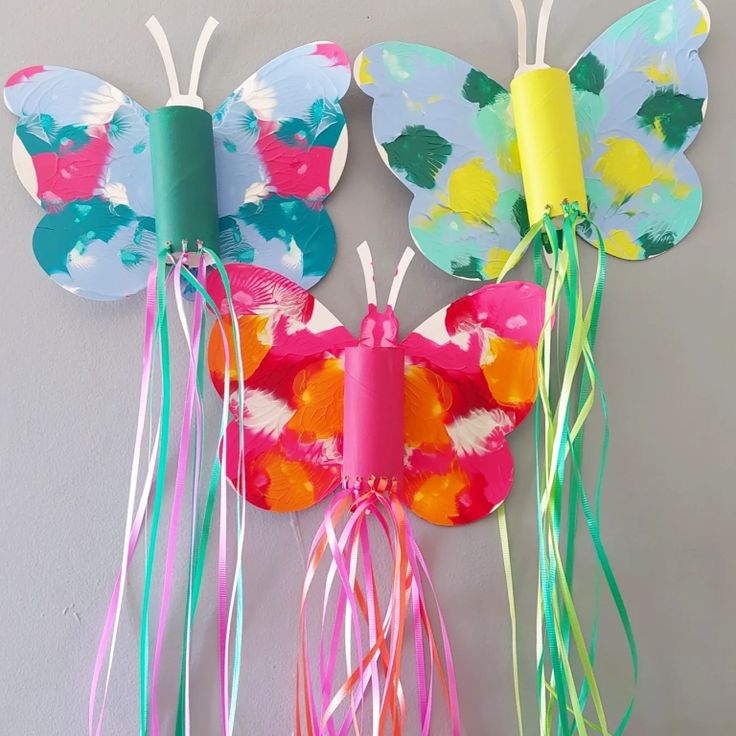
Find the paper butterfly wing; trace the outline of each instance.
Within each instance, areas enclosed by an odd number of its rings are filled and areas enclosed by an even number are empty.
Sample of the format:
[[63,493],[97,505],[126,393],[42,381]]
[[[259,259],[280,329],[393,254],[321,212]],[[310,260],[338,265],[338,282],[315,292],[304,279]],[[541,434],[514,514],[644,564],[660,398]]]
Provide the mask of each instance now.
[[[624,259],[638,260],[660,255],[681,241],[693,227],[702,209],[702,190],[698,175],[683,153],[700,130],[707,103],[707,79],[698,51],[706,39],[711,25],[708,12],[701,0],[656,0],[620,19],[586,50],[571,71],[587,188],[592,217],[604,234],[607,252]],[[585,230],[581,234],[595,245],[593,233]]]
[[18,71],[7,80],[3,94],[7,106],[18,118],[13,145],[13,159],[21,182],[46,213],[33,234],[33,249],[39,264],[55,282],[72,292],[91,299],[110,300],[133,294],[145,286],[147,275],[156,253],[147,112],[115,87],[93,75],[63,67],[35,66]]
[[511,250],[529,227],[523,196],[519,157],[508,92],[486,75],[452,55],[426,46],[402,43],[381,43],[368,48],[357,57],[353,73],[361,89],[374,99],[372,118],[375,142],[383,160],[414,196],[408,217],[411,234],[419,249],[435,264],[447,272],[466,279],[487,280],[497,277]]
[[[342,357],[345,346],[356,344],[356,340],[338,320],[309,293],[283,276],[256,266],[234,264],[227,266],[238,323],[246,384],[245,397],[246,495],[250,502],[264,509],[283,512],[304,509],[320,501],[341,483],[344,373]],[[208,364],[214,384],[222,395],[227,390],[234,399],[237,395],[237,366],[232,363],[229,381],[224,374],[224,349],[219,328],[214,325],[208,348]],[[238,425],[234,420],[228,428],[228,476],[233,483],[238,477]],[[219,274],[213,271],[208,278],[208,289],[229,327],[230,323],[224,289]],[[230,343],[230,355],[235,356],[234,346]]]
[[342,174],[347,154],[347,132],[340,102],[350,84],[350,65],[344,50],[329,41],[307,44],[281,55],[250,77],[231,94],[214,114],[214,128],[221,238],[220,249],[225,262],[251,263],[282,273],[305,288],[311,287],[326,273],[333,261],[336,247],[334,229],[323,204]]
[[404,493],[407,505],[425,520],[442,525],[457,525],[475,521],[491,513],[508,496],[513,480],[513,458],[505,438],[527,416],[537,396],[537,346],[544,323],[544,290],[529,283],[509,282],[484,287],[441,310],[408,336],[403,343],[407,356],[405,407],[406,452]]

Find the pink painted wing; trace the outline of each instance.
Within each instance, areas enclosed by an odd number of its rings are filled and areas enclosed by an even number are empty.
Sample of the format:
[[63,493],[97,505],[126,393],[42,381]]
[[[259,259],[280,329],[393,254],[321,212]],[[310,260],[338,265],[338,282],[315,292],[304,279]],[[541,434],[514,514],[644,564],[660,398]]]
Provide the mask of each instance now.
[[535,401],[537,390],[537,346],[544,323],[544,290],[532,283],[509,283],[488,285],[460,299],[434,315],[408,336],[403,343],[407,356],[405,407],[406,442],[404,495],[406,504],[419,516],[432,523],[449,526],[473,522],[488,515],[507,497],[513,481],[514,459],[504,438],[524,420]]
[[[344,375],[342,359],[344,348],[357,342],[347,329],[309,293],[283,276],[256,266],[236,264],[227,266],[238,323],[245,377],[246,498],[252,503],[267,510],[284,512],[301,510],[319,502],[339,484],[341,479]],[[220,394],[237,391],[237,368],[232,364],[230,377],[225,376],[224,346],[219,328],[215,324],[209,341],[208,362],[213,382]],[[208,277],[208,289],[229,329],[228,307],[222,282],[216,271]],[[238,427],[233,421],[228,429],[228,478],[237,480]]]

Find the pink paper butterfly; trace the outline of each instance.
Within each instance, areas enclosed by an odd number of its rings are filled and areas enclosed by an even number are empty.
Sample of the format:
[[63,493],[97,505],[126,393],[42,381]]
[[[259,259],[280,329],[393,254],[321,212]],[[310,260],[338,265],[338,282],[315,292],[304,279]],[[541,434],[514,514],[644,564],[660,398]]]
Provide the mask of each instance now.
[[[505,437],[524,420],[535,400],[537,388],[537,344],[544,325],[544,291],[536,285],[520,282],[487,285],[445,307],[400,342],[399,325],[394,310],[401,282],[414,252],[408,249],[398,268],[385,311],[378,311],[368,244],[359,247],[368,289],[368,310],[357,339],[314,296],[281,275],[250,265],[227,266],[238,323],[245,371],[246,499],[266,510],[284,512],[301,510],[318,503],[341,484],[343,457],[345,350],[352,346],[403,348],[405,356],[404,407],[404,474],[398,490],[408,508],[427,521],[446,526],[473,522],[491,513],[507,496],[512,486],[514,462]],[[214,329],[210,338],[208,360],[213,382],[220,393],[237,391],[236,375],[224,376],[224,350],[220,329]],[[221,280],[215,272],[208,279],[208,289],[229,328],[227,304]],[[227,466],[228,476],[237,487],[237,461]],[[230,424],[229,441],[238,446],[237,422]]]

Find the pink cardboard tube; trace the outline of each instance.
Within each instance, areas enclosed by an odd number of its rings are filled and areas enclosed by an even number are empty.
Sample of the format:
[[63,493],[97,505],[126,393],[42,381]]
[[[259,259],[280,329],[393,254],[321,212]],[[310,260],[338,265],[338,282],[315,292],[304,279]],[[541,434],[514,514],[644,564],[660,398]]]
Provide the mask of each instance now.
[[347,348],[345,352],[345,370],[343,475],[352,480],[359,478],[366,480],[372,476],[379,478],[395,479],[400,487],[402,480],[404,453],[404,350],[393,347],[370,347],[359,346]]

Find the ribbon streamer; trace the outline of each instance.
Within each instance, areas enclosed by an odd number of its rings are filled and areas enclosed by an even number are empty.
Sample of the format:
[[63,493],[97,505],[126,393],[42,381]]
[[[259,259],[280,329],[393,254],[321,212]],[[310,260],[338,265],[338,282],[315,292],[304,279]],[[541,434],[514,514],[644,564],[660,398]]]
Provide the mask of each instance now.
[[[450,715],[453,736],[461,734],[456,678],[446,628],[431,579],[401,503],[387,480],[371,478],[365,483],[349,483],[332,499],[310,550],[300,613],[300,660],[297,667],[297,691],[295,708],[296,736],[345,736],[348,732],[398,736],[405,732],[406,699],[400,673],[405,634],[411,630],[414,642],[419,715],[422,736],[430,734],[435,677],[440,682]],[[313,683],[313,664],[310,658],[308,627],[308,599],[318,568],[328,550],[331,558],[323,596],[321,632],[318,650],[319,687]],[[375,574],[369,528],[370,519],[374,519],[391,555],[391,581],[387,604],[383,611]],[[345,679],[336,681],[340,641],[344,641]],[[327,623],[327,612],[332,601],[337,611],[331,631]],[[438,636],[428,615],[431,602],[440,626]],[[366,712],[370,713],[370,728],[363,731]]]
[[[499,281],[519,262],[532,243],[534,247],[536,280],[542,285],[542,242],[553,265],[546,289],[546,324],[538,350],[539,398],[535,411],[537,474],[537,514],[539,545],[539,580],[537,622],[537,691],[540,734],[566,736],[576,733],[586,736],[591,732],[619,736],[626,729],[633,706],[633,696],[615,730],[608,724],[595,671],[599,608],[599,577],[602,573],[614,602],[629,648],[635,685],[638,677],[638,655],[629,616],[601,539],[599,511],[601,490],[608,445],[608,418],[607,403],[593,355],[605,282],[606,264],[602,236],[588,216],[573,205],[565,204],[561,234],[548,214],[529,231],[507,263]],[[573,583],[578,513],[582,507],[599,568],[596,579],[596,605],[588,644],[574,600]],[[584,427],[599,396],[605,425],[592,509],[581,473]],[[591,296],[586,305],[582,291],[575,229],[582,224],[598,234],[598,264]],[[556,353],[551,324],[564,303],[568,319],[568,331],[558,386],[553,379]],[[514,674],[520,735],[523,727],[520,716],[519,683],[514,651]],[[515,629],[510,563],[506,569],[512,625]],[[567,506],[565,557],[561,552],[562,510]],[[584,716],[590,700],[595,714],[595,722]],[[582,672],[579,686],[573,670],[575,660]],[[505,556],[509,546],[502,527]]]
[[[188,490],[191,498],[192,521],[189,538],[190,556],[185,625],[181,651],[182,664],[176,734],[191,734],[189,669],[192,637],[216,501],[220,499],[218,559],[217,563],[220,657],[221,733],[230,736],[234,729],[242,645],[244,513],[243,488],[238,483],[237,510],[237,557],[231,586],[228,582],[228,482],[221,470],[227,461],[227,443],[222,442],[231,412],[236,414],[240,435],[238,464],[243,469],[245,460],[243,422],[244,383],[238,331],[234,329],[232,343],[227,340],[227,327],[204,287],[207,264],[214,264],[225,284],[231,324],[237,324],[225,269],[216,254],[199,243],[197,251],[173,255],[169,249],[162,249],[148,279],[141,395],[133,458],[122,562],[108,607],[93,672],[89,704],[88,729],[90,736],[101,736],[128,571],[149,513],[150,525],[142,603],[139,671],[141,736],[156,736],[169,728],[160,721],[157,704],[162,656],[169,613],[176,550],[181,532],[180,516]],[[170,375],[169,331],[166,294],[169,283],[173,282],[178,316],[187,344],[189,364],[162,579],[162,588],[152,663],[150,659],[149,622],[156,554],[166,482],[172,393]],[[204,418],[203,408],[204,356],[203,328],[206,309],[213,313],[224,338],[226,370],[230,371],[231,356],[226,345],[234,344],[238,386],[233,396],[223,397],[217,457],[213,460],[203,512],[199,509],[203,468]],[[155,420],[156,430],[139,499],[139,478],[146,419],[154,392],[153,365],[157,356],[160,370],[160,401]],[[194,291],[192,324],[190,329],[183,298],[182,281]],[[106,672],[96,720],[95,713],[102,673],[107,660]],[[196,276],[189,265],[197,263]]]

